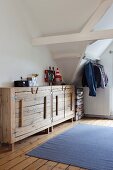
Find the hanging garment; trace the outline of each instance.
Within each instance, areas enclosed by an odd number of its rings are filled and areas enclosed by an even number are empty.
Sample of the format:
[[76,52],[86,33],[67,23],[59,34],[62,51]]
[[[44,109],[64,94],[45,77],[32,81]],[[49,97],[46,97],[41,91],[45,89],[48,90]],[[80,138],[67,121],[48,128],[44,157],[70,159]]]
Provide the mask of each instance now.
[[87,86],[88,84],[89,90],[89,96],[96,96],[96,84],[94,71],[93,64],[90,62],[88,62],[85,66],[85,70],[86,82]]
[[108,77],[106,73],[105,75],[105,86],[107,86],[108,82]]
[[84,67],[82,79],[82,86],[84,87],[88,87],[88,85],[85,72],[85,67]]
[[101,88],[103,88],[104,89],[106,85],[105,84],[105,76],[104,67],[99,65],[101,72]]
[[85,65],[83,73],[82,82],[83,87],[89,87],[89,96],[96,96],[96,88],[105,88],[107,86],[108,82],[108,78],[104,70],[104,69],[103,65],[90,62],[89,62],[86,64]]
[[107,86],[108,82],[108,78],[106,74],[105,73],[104,68],[101,64],[91,63],[93,62],[89,62],[85,65],[83,73],[82,82],[83,87],[89,87],[89,95],[92,96],[96,96],[96,88],[105,88]]
[[94,70],[94,74],[95,78],[96,88],[100,88],[101,86],[101,72],[100,68],[96,65],[93,65]]
[[97,64],[97,67],[99,67],[101,75],[101,86],[100,87],[104,89],[107,85],[108,83],[108,78],[104,70],[104,69],[103,65],[99,64]]

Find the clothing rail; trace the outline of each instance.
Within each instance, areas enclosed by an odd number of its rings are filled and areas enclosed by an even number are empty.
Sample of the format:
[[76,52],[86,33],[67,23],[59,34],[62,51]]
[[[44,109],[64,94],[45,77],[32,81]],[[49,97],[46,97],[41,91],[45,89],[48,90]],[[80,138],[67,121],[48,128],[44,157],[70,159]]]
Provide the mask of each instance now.
[[85,56],[84,55],[83,59],[89,62],[97,63],[101,60],[99,59],[93,59],[95,60],[91,59],[90,59]]

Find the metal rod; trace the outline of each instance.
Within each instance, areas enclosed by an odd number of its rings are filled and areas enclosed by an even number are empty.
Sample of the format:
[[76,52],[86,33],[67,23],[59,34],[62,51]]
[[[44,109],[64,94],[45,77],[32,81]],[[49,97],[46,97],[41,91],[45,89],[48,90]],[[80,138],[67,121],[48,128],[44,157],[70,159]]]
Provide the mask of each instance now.
[[101,60],[99,59],[94,59],[84,58],[84,60],[91,62],[99,62]]

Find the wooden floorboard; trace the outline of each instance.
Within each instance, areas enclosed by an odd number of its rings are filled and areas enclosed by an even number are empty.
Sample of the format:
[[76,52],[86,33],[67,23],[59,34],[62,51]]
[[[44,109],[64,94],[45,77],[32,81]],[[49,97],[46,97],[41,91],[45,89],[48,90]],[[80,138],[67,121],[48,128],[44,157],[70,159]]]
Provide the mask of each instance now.
[[15,170],[21,170],[25,168],[36,161],[37,159],[38,161],[38,158],[30,157],[26,159],[12,168],[10,169]]
[[47,163],[47,160],[39,159],[37,160],[33,163],[26,167],[25,170],[36,170],[43,166],[43,165]]
[[51,170],[59,163],[51,161],[46,161],[48,162],[39,168],[37,169],[40,170]]
[[6,170],[11,168],[22,162],[28,158],[28,156],[27,156],[23,154],[24,155],[21,155],[10,161],[1,166],[0,170],[3,169],[5,169]]
[[65,170],[70,166],[65,164],[59,163],[52,169],[55,170],[61,170],[59,169],[64,170]]
[[59,125],[60,126],[55,127],[53,132],[49,134],[38,134],[23,140],[17,143],[16,143],[14,151],[8,151],[7,147],[0,147],[0,170],[10,170],[8,169],[15,170],[24,170],[22,169],[29,170],[38,170],[36,169],[43,170],[84,170],[84,169],[77,167],[72,166],[64,164],[46,160],[37,158],[27,156],[26,153],[39,145],[43,143],[49,139],[61,133],[79,123],[88,124],[99,125],[104,126],[108,126],[113,127],[113,120],[101,119],[90,119],[86,118],[88,119],[83,119],[79,121],[73,123],[69,122],[64,123]]
[[78,167],[70,166],[66,169],[69,170],[80,170],[80,168]]

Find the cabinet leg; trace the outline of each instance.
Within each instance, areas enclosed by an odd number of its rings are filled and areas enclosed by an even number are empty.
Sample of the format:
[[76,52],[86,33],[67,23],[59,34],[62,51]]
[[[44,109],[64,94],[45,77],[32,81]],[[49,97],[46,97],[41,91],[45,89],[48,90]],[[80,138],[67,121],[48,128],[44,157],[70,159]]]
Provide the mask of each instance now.
[[48,129],[50,130],[48,131],[53,132],[53,126]]
[[45,133],[48,134],[49,134],[49,128],[47,128],[46,130],[45,128]]
[[1,146],[7,150],[10,151],[8,150],[13,151],[14,151],[14,143],[10,144],[6,143],[1,143]]
[[73,121],[76,121],[76,118],[74,116]]
[[12,151],[14,151],[14,143],[13,143],[9,145],[9,149]]
[[73,123],[73,118],[71,118],[71,122]]

